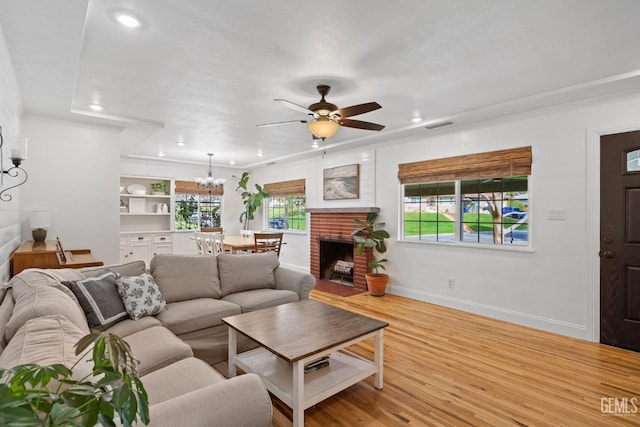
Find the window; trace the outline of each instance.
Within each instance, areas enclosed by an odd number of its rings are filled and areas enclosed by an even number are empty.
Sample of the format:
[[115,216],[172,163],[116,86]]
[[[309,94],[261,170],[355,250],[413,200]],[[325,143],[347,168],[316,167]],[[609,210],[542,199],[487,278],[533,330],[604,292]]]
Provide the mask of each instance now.
[[275,230],[293,230],[306,231],[305,196],[305,179],[266,184],[264,187],[270,196],[266,200],[266,208],[267,228]]
[[221,227],[221,209],[223,189],[222,186],[211,194],[198,188],[194,182],[184,181],[176,181],[175,202],[175,230],[197,230],[204,227],[208,228],[213,227]]
[[[529,246],[528,177],[530,173],[531,155],[530,146],[523,149],[507,150],[400,165],[399,177],[403,184],[403,235],[406,240],[419,240],[437,242],[459,242],[498,245]],[[513,176],[512,172],[517,171],[525,174]],[[490,176],[498,172],[507,174]],[[451,179],[440,180],[443,176]]]

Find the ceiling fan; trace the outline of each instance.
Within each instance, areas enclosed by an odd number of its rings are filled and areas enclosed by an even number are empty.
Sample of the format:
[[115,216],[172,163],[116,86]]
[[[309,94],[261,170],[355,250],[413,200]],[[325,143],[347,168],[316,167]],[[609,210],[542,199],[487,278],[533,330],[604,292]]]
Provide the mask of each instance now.
[[297,122],[302,123],[306,123],[314,136],[323,140],[333,135],[340,126],[369,130],[379,131],[384,129],[384,125],[363,121],[350,119],[350,117],[362,114],[379,109],[381,106],[376,102],[372,102],[355,105],[339,109],[336,105],[326,101],[325,97],[329,92],[331,88],[327,85],[318,85],[317,89],[321,97],[320,101],[311,105],[307,108],[283,99],[273,99],[278,102],[287,107],[313,117],[313,119],[307,120],[291,120],[256,125],[260,127],[284,124]]

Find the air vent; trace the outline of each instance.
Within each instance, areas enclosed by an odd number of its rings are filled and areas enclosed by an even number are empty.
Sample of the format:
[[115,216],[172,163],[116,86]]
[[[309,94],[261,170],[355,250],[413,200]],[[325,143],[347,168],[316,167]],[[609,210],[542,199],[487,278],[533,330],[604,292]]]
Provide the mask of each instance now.
[[445,121],[446,122],[441,122],[432,124],[427,126],[425,126],[425,128],[431,130],[436,129],[442,127],[448,126],[453,124],[453,122]]

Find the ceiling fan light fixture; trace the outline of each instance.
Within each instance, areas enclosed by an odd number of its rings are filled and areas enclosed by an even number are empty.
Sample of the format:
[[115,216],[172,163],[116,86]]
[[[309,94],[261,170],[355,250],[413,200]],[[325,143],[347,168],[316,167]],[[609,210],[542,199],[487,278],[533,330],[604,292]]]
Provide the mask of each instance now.
[[324,139],[328,138],[334,135],[340,126],[338,123],[326,117],[321,116],[307,124],[310,130],[315,136],[319,138]]

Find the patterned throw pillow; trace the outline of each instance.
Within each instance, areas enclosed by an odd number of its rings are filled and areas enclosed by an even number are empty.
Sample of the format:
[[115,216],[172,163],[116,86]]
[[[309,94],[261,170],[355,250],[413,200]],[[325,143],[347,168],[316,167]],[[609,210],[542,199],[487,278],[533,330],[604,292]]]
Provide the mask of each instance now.
[[121,277],[115,282],[126,311],[132,319],[137,320],[146,316],[154,315],[166,309],[166,302],[160,291],[158,286],[151,275],[146,272],[139,276]]
[[93,277],[77,281],[63,281],[62,283],[71,289],[77,298],[86,316],[89,328],[94,329],[103,330],[123,319],[127,317],[127,313],[116,288],[116,282],[117,276],[112,272],[107,272],[97,277]]

